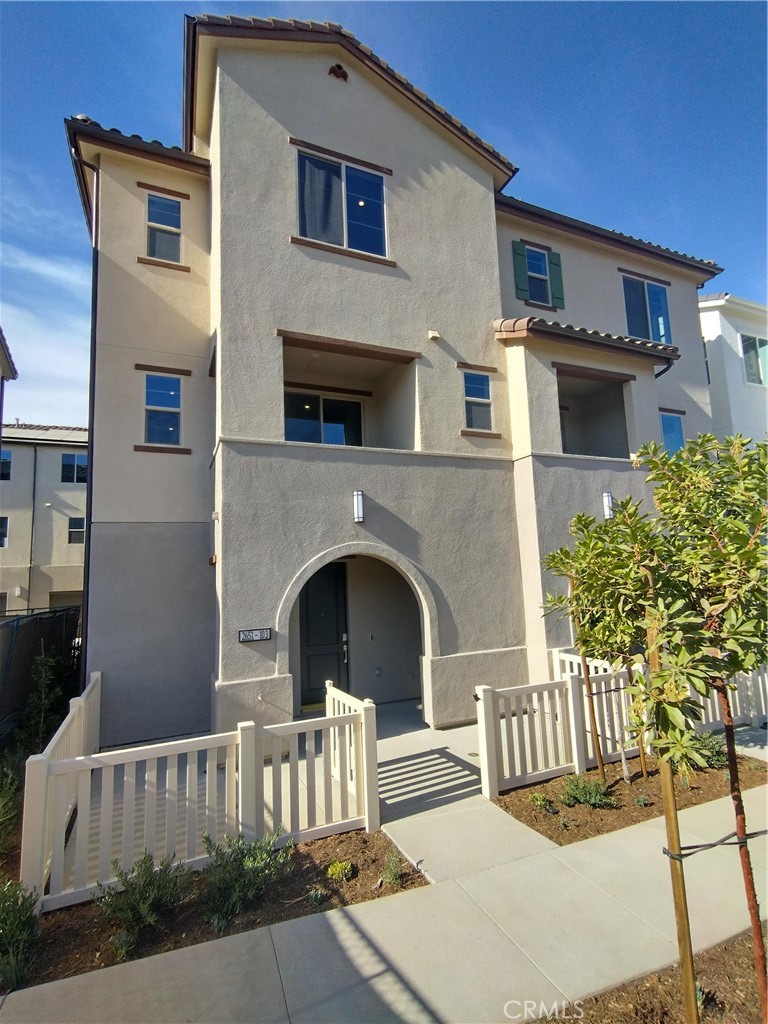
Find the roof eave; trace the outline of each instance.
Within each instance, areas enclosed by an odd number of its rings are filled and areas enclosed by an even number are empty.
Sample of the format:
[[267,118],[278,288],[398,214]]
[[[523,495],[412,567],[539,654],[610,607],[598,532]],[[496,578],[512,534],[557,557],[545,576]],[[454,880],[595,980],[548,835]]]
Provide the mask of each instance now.
[[625,339],[595,331],[547,322],[540,318],[525,317],[521,318],[506,318],[495,321],[494,328],[496,339],[503,344],[507,342],[518,341],[528,338],[544,340],[557,340],[589,347],[618,351],[628,355],[649,358],[656,362],[674,362],[680,358],[680,351],[674,346],[663,345],[643,339]]

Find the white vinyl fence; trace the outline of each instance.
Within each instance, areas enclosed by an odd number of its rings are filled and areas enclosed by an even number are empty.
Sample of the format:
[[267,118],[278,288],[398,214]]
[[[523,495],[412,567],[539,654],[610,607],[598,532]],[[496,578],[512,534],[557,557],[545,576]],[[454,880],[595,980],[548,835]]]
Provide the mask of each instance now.
[[127,869],[147,850],[157,860],[172,853],[194,868],[206,863],[203,836],[206,832],[218,843],[227,835],[242,833],[249,841],[281,828],[283,839],[302,841],[362,827],[372,831],[379,827],[375,705],[354,699],[328,685],[325,717],[265,726],[242,722],[235,731],[100,753],[55,745],[56,736],[44,753],[28,760],[25,793],[21,879],[40,895],[42,911],[90,899],[101,884],[114,881],[114,860]]

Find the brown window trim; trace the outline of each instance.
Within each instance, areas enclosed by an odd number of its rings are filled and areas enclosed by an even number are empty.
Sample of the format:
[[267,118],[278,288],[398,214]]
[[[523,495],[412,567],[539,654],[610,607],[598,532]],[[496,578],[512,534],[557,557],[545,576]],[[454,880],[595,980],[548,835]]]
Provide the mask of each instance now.
[[462,429],[460,432],[460,436],[465,437],[476,437],[492,439],[502,439],[502,433],[491,431],[485,431],[469,429]]
[[371,391],[322,385],[323,384],[311,384],[285,380],[284,387],[319,393],[323,392],[361,397],[373,397],[373,392]]
[[520,240],[522,244],[544,251],[551,252],[553,251],[551,247],[537,242],[532,241],[527,239],[521,238]]
[[289,137],[289,144],[294,145],[305,150],[334,158],[387,175],[393,175],[393,170],[389,168],[367,161],[363,160],[292,137]]
[[160,186],[155,185],[140,181],[137,181],[136,185],[139,188],[180,199],[190,200],[191,198],[190,194]]
[[187,369],[174,368],[154,365],[152,364],[135,363],[135,369],[137,370],[184,376],[192,376],[192,371]]
[[217,563],[217,555],[213,554],[213,555],[209,556],[208,562],[209,566],[215,566]]
[[672,282],[642,274],[635,271],[620,267],[618,267],[616,271],[622,274],[668,287],[671,287]]
[[463,370],[477,371],[487,373],[495,373],[499,371],[496,367],[479,364],[475,364],[464,362],[456,362],[456,368]]
[[553,361],[551,365],[557,372],[558,376],[562,376],[581,379],[620,383],[626,383],[637,380],[636,375],[616,372]]
[[183,265],[168,261],[159,260],[151,258],[139,256],[137,259],[137,263],[145,265],[153,266],[170,269],[187,273],[191,273],[191,269],[188,265]]
[[524,305],[530,307],[544,310],[552,312],[557,312],[558,307],[543,304],[530,301],[531,300],[524,300]]
[[659,412],[662,413],[683,416],[687,413],[683,410],[659,407]]
[[396,267],[398,263],[389,259],[347,248],[291,235],[289,238],[290,243],[354,258],[390,267]]
[[285,346],[316,351],[326,351],[350,356],[374,359],[396,363],[410,363],[423,356],[420,352],[363,343],[342,339],[291,331],[283,328],[275,328],[276,337],[281,337]]
[[139,445],[134,445],[133,450],[137,452],[171,454],[188,455],[192,455],[192,450],[188,448],[165,446]]

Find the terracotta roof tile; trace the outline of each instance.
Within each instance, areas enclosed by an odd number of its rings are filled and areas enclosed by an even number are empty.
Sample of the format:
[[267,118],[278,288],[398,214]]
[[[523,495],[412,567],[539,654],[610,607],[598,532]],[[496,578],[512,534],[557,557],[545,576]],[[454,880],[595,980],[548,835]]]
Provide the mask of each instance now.
[[516,334],[521,335],[538,328],[548,333],[563,335],[612,347],[639,350],[645,355],[651,354],[674,360],[678,359],[680,355],[679,349],[675,346],[630,336],[617,335],[558,322],[540,317],[501,318],[493,323],[496,334]]

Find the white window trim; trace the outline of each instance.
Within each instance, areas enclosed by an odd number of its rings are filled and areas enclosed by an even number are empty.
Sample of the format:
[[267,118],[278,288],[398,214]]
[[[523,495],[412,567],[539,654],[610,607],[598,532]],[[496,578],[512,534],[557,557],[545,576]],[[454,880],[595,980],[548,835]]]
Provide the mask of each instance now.
[[175,228],[150,220],[150,198],[175,201],[179,203],[179,219],[182,224],[182,213],[181,198],[173,196],[166,196],[151,191],[147,193],[146,214],[146,258],[155,259],[159,258],[150,255],[150,229],[179,236],[179,260],[169,260],[165,257],[160,261],[176,264],[183,264],[183,248],[184,243],[182,228]]
[[[389,259],[390,248],[388,234],[386,175],[380,173],[362,165],[332,157],[305,149],[299,148],[297,152],[296,169],[296,234],[299,238],[355,253],[359,253],[379,259]],[[341,181],[342,197],[343,245],[339,246],[301,234],[301,201],[299,172],[300,156],[321,160],[342,167]],[[380,254],[354,248],[348,244],[348,239],[346,181],[346,170],[348,166],[381,179],[382,191],[384,253]]]
[[[346,396],[337,392],[328,392],[320,390],[314,391],[308,391],[292,387],[284,387],[284,394],[293,394],[311,397],[318,397],[320,401],[320,425],[321,441],[317,443],[333,447],[366,447],[366,406],[364,400],[356,396]],[[323,414],[323,401],[325,398],[344,401],[360,405],[361,437],[361,445],[333,445],[322,441],[324,421]],[[313,443],[311,442],[290,442],[294,443]]]
[[[68,517],[68,544],[80,545],[85,543],[85,531],[86,525],[84,516],[80,516],[76,517]],[[83,521],[83,527],[81,528],[72,526],[73,521]],[[73,540],[72,537],[73,533],[82,534],[82,540]]]
[[[768,381],[764,381],[758,382],[749,380],[747,373],[746,359],[744,351],[744,338],[758,342],[763,341],[768,345],[768,339],[755,335],[744,334],[739,332],[739,341],[741,352],[744,382],[749,387],[759,388],[763,389],[768,388]],[[758,347],[758,364],[762,370],[759,360],[759,344]]]
[[1,516],[0,520],[5,520],[5,535],[0,534],[0,549],[6,549],[9,547],[10,525],[10,516]]
[[[550,270],[549,253],[546,249],[524,242],[526,253],[526,269],[529,282],[531,278],[545,281],[547,288],[547,296],[546,301],[530,299],[531,302],[539,303],[541,305],[552,305],[552,291],[550,277]],[[546,276],[531,271],[528,264],[527,254],[529,250],[540,253],[544,256],[547,270]]]
[[[145,371],[143,375],[144,403],[144,420],[143,427],[144,445],[152,447],[171,447],[176,448],[182,446],[182,415],[184,400],[182,385],[182,378],[174,374],[157,371]],[[166,413],[170,412],[177,413],[179,417],[178,441],[174,442],[152,442],[147,439],[147,412],[154,411]],[[175,409],[164,406],[154,406],[147,404],[147,378],[150,376],[164,377],[178,381],[179,389],[179,408]]]
[[662,439],[662,444],[665,444],[663,421],[664,416],[676,418],[680,423],[680,430],[684,447],[687,440],[685,430],[685,413],[681,411],[671,410],[663,408],[659,408],[658,413]]
[[[628,279],[637,281],[643,285],[643,292],[645,304],[646,320],[650,337],[643,340],[647,340],[657,344],[673,345],[671,338],[672,334],[671,323],[671,316],[669,312],[669,286],[655,281],[649,281],[639,275],[635,275],[623,272],[622,279]],[[666,341],[656,341],[653,337],[652,320],[648,295],[648,285],[660,288],[665,292],[667,309],[667,326],[670,340]],[[625,306],[625,317],[626,315],[626,304]]]
[[[491,389],[491,379],[490,374],[481,371],[469,370],[462,370],[462,379],[464,406],[464,413],[465,429],[489,432],[493,432],[493,415]],[[488,406],[490,413],[490,426],[486,428],[470,427],[467,421],[466,407],[467,403],[479,405]],[[484,377],[488,380],[489,399],[466,396],[466,378],[467,374]]]

